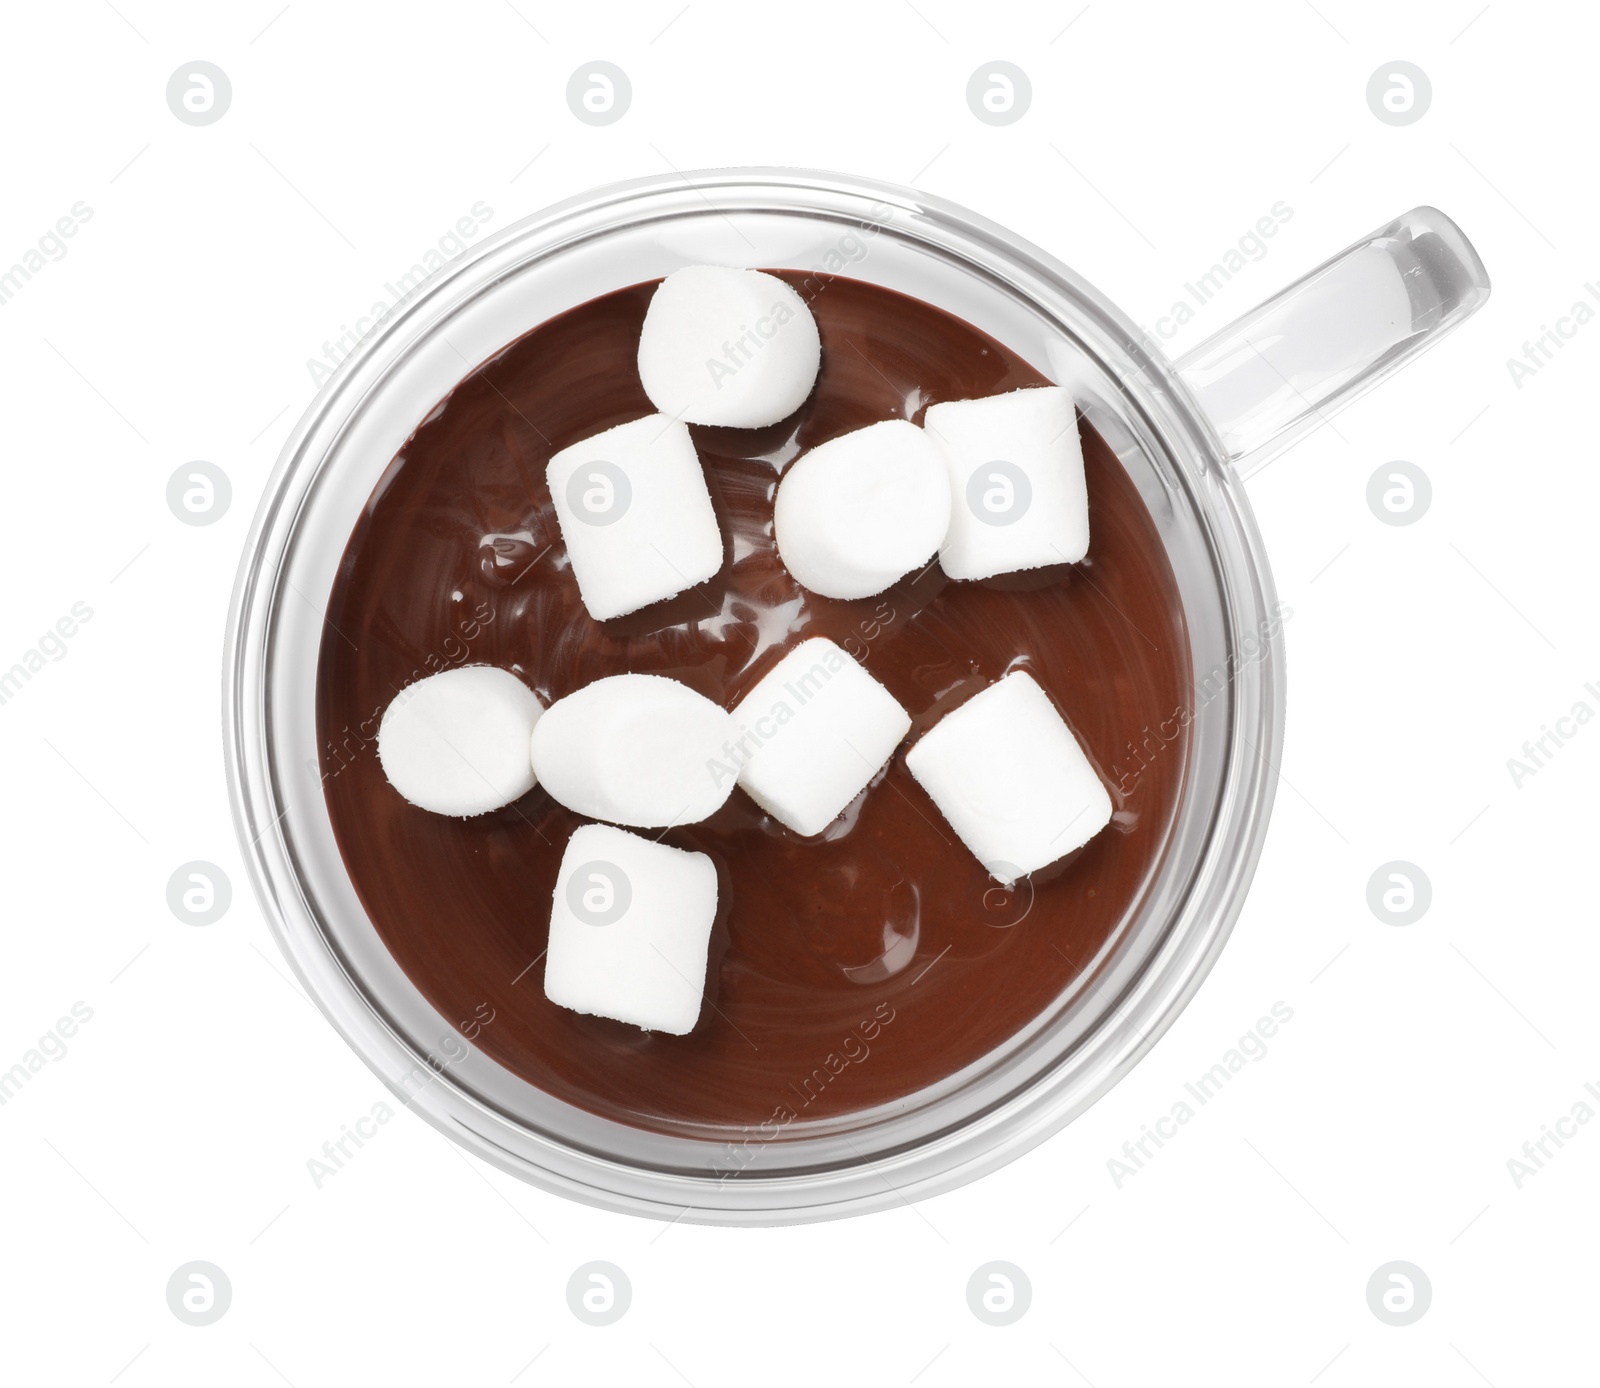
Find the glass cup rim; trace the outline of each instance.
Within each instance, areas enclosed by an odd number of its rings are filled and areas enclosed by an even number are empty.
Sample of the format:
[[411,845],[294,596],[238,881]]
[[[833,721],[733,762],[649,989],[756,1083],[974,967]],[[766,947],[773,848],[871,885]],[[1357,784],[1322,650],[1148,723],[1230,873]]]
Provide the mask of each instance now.
[[[1120,311],[1068,268],[1024,239],[956,204],[883,182],[808,170],[751,168],[677,174],[607,185],[525,218],[456,259],[340,365],[291,432],[265,490],[243,556],[230,610],[224,671],[224,738],[231,806],[249,874],[275,938],[310,995],[349,1044],[390,1088],[417,1051],[386,1023],[318,926],[283,818],[268,710],[274,612],[299,519],[351,416],[381,389],[409,353],[474,296],[490,293],[508,265],[529,266],[569,245],[659,217],[697,211],[770,211],[848,221],[885,206],[930,240],[967,257],[973,270],[1026,284],[1094,343],[1185,478],[1210,524],[1231,652],[1252,616],[1277,610],[1270,574],[1250,507],[1216,433],[1171,365]],[[1138,976],[1077,1048],[1005,1101],[900,1151],[837,1170],[731,1181],[642,1168],[535,1133],[441,1076],[405,1101],[454,1140],[518,1177],[593,1205],[663,1218],[722,1223],[784,1223],[866,1212],[953,1188],[1018,1156],[1076,1117],[1139,1061],[1177,1015],[1213,965],[1239,912],[1262,845],[1274,791],[1283,715],[1281,635],[1273,630],[1265,658],[1240,666],[1227,692],[1228,759],[1215,827],[1183,909]]]

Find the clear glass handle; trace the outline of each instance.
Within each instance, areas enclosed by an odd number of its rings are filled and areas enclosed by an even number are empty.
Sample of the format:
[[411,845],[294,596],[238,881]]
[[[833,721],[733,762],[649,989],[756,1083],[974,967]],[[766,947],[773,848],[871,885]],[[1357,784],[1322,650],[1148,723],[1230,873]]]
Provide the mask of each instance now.
[[1474,248],[1452,220],[1436,209],[1421,206],[1350,246],[1183,356],[1176,366],[1216,428],[1234,465],[1245,477],[1423,351],[1476,311],[1491,292],[1488,276]]

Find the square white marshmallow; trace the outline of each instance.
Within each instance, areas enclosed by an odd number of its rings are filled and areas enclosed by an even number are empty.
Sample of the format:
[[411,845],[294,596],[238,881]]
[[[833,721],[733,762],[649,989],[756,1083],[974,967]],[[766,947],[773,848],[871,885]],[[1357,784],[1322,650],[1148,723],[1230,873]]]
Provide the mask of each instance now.
[[734,708],[735,746],[744,758],[737,781],[757,804],[789,828],[805,836],[817,835],[833,821],[886,763],[910,727],[911,719],[897,701],[843,649],[825,638],[811,638],[794,647]]
[[960,838],[996,880],[1007,885],[1082,846],[1111,820],[1113,806],[1106,788],[1049,697],[1030,675],[1019,671],[1006,676],[941,719],[907,753],[907,766]]
[[1081,444],[1072,392],[1060,387],[1035,387],[986,398],[932,405],[925,413],[924,428],[942,445],[951,485],[951,520],[940,554],[940,565],[951,579],[967,580],[1082,560],[1089,544],[1088,501]]
[[612,428],[558,451],[547,464],[547,479],[576,582],[587,610],[597,620],[608,620],[673,596],[715,575],[723,564],[723,542],[701,465],[686,425],[656,414]]
[[689,1033],[698,1018],[704,993],[709,938],[718,901],[717,871],[706,854],[677,849],[608,825],[587,824],[573,832],[563,856],[553,901],[545,966],[545,996],[562,1007],[676,1035]]

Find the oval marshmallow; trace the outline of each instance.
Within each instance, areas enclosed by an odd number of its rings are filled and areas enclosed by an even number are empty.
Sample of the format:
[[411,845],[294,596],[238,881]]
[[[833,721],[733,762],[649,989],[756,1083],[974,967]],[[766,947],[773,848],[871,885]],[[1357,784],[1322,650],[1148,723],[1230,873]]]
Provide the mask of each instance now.
[[701,821],[716,811],[729,798],[736,778],[726,761],[734,724],[726,710],[676,680],[656,675],[629,673],[600,679],[553,703],[533,730],[531,745],[532,765],[540,783],[564,807],[592,818],[635,828],[658,828]]
[[513,802],[536,784],[529,754],[530,738],[543,710],[537,696],[512,673],[486,664],[441,671],[404,688],[388,706],[381,721],[377,738],[380,763],[389,782],[408,802],[435,813],[463,817],[479,815]]
[[777,491],[774,520],[775,538],[780,557],[798,583],[829,598],[850,599],[872,596],[932,560],[950,524],[951,499],[945,464],[938,445],[921,429],[904,420],[888,420],[842,435],[803,454],[787,471]]
[[820,367],[820,338],[814,318],[799,295],[784,281],[760,271],[713,266],[690,266],[668,275],[653,294],[642,326],[637,363],[644,390],[660,412],[688,423],[746,428],[770,425],[793,413],[809,395]]

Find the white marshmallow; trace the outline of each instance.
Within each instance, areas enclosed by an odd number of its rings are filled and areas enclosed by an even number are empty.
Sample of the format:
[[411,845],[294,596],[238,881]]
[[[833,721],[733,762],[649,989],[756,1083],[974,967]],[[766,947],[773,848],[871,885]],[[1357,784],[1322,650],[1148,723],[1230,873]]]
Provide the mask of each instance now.
[[530,738],[543,710],[537,696],[512,673],[486,664],[454,668],[424,678],[403,689],[387,707],[380,724],[377,741],[380,763],[389,781],[408,802],[435,813],[464,817],[475,816],[511,803],[532,789],[536,781],[529,754]]
[[788,570],[801,585],[828,598],[853,599],[878,594],[905,575],[929,564],[947,533],[951,519],[950,488],[941,449],[924,431],[904,420],[887,420],[841,435],[801,455],[784,475],[775,501],[774,532],[779,555]]
[[813,638],[796,645],[744,698],[734,710],[735,742],[744,757],[737,781],[760,807],[798,834],[812,836],[826,828],[881,769],[910,727],[910,718],[898,702],[845,651],[826,638]]
[[656,828],[697,822],[716,812],[731,794],[732,780],[715,772],[733,732],[732,718],[723,708],[676,680],[656,675],[629,673],[599,679],[552,703],[532,733],[531,756],[534,771],[546,791],[564,807],[590,817],[633,827]]
[[654,293],[642,326],[637,364],[645,393],[662,413],[696,424],[749,428],[772,424],[794,413],[810,393],[820,366],[820,339],[815,320],[799,295],[785,282],[761,271],[713,266],[690,266],[668,275]]
[[544,981],[546,996],[561,1007],[676,1035],[691,1031],[699,1014],[704,993],[709,938],[718,902],[717,872],[709,856],[660,844],[606,825],[583,825],[572,834],[564,853],[553,898]]
[[1082,451],[1072,393],[1060,387],[1036,387],[980,399],[931,405],[924,415],[924,428],[943,446],[951,492],[950,525],[940,553],[941,567],[953,579],[978,579],[1055,564],[1079,562],[1086,554],[1089,541],[1089,517]]
[[1110,821],[1113,806],[1106,788],[1047,694],[1028,674],[1018,671],[1006,676],[941,719],[907,753],[907,766],[960,838],[996,880],[1007,885],[1082,846]]
[[596,620],[612,619],[673,596],[716,575],[723,562],[723,541],[697,453],[685,425],[654,414],[607,430],[557,452],[547,464],[547,479],[565,545],[584,605]]

